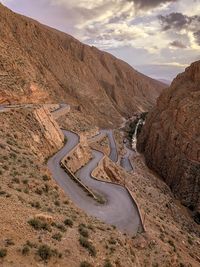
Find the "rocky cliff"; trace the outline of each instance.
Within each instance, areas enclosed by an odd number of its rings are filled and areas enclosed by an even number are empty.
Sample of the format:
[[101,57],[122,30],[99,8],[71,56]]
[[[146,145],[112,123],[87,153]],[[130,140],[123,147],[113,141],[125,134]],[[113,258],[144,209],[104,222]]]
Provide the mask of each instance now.
[[[194,63],[175,79],[170,87],[163,91],[157,102],[156,106],[148,116],[144,127],[139,137],[137,146],[138,146],[139,151],[143,152],[148,166],[158,172],[170,187],[175,194],[181,199],[182,203],[189,207],[192,210],[200,211],[200,125],[200,60]],[[198,212],[196,218],[198,221]]]
[[154,104],[155,100],[165,86],[162,83],[149,78],[141,74],[124,62],[105,52],[103,52],[94,47],[90,47],[81,43],[72,37],[66,34],[43,25],[33,20],[14,13],[0,4],[0,96],[7,98],[12,102],[34,102],[38,103],[51,102],[65,102],[80,106],[85,114],[91,114],[99,124],[111,124],[115,122],[120,122],[122,116],[127,116],[136,111],[149,109]]

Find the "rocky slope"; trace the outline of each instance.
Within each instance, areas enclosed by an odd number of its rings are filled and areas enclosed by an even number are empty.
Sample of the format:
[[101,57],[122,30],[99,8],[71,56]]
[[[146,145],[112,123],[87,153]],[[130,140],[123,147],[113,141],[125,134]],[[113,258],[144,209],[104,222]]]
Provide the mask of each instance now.
[[146,123],[139,137],[138,144],[139,151],[143,152],[148,166],[158,172],[170,187],[175,194],[180,198],[183,204],[196,211],[196,220],[200,220],[200,165],[200,61],[197,61],[188,68],[174,80],[171,86],[162,93],[157,102],[157,106],[150,113],[147,118]]
[[100,51],[96,48],[85,45],[68,35],[43,25],[33,20],[14,13],[0,4],[0,96],[7,98],[13,102],[67,102],[71,104],[79,105],[83,112],[88,114],[92,114],[98,123],[110,125],[114,122],[119,122],[122,116],[127,116],[138,110],[147,110],[154,104],[155,100],[165,85],[141,74],[124,62],[105,52]]
[[[166,184],[162,181],[157,179],[146,167],[139,157],[134,160],[135,172],[128,174],[121,168],[106,158],[102,165],[100,164],[96,174],[99,179],[113,180],[123,184],[126,177],[126,183],[141,207],[142,214],[145,218],[147,232],[136,236],[125,235],[113,227],[105,224],[87,215],[73,204],[70,199],[59,187],[51,176],[47,168],[45,158],[51,156],[62,144],[62,137],[57,130],[58,126],[43,108],[25,108],[10,110],[0,115],[0,217],[1,224],[0,231],[0,266],[11,267],[43,266],[78,267],[88,266],[93,267],[111,266],[116,267],[143,267],[156,266],[177,267],[186,266],[199,267],[200,239],[199,226],[194,223],[183,207],[178,205]],[[107,150],[107,142],[100,142],[97,147],[102,146],[102,151]],[[67,121],[69,128],[75,127],[73,116],[71,120],[72,127],[68,116]],[[88,134],[85,130],[81,133],[86,136],[91,133],[90,128]],[[32,137],[37,135],[38,143]],[[85,140],[82,138],[83,145],[86,146]]]

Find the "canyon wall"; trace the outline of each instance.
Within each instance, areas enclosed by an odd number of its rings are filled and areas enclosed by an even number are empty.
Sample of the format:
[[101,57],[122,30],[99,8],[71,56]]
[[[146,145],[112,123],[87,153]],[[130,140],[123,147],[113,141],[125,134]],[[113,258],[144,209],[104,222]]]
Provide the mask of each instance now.
[[200,187],[200,61],[197,61],[187,68],[184,73],[178,75],[169,88],[163,91],[157,102],[156,107],[151,111],[147,117],[146,123],[139,136],[137,146],[138,150],[144,154],[148,166],[156,171],[164,180],[169,185],[173,192],[177,195],[184,205],[188,206],[191,210],[195,210],[200,216]]

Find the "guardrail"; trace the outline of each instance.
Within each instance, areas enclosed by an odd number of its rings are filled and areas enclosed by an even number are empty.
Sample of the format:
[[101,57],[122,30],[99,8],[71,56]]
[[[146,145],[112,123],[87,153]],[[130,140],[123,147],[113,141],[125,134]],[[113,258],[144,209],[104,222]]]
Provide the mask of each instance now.
[[63,162],[60,162],[60,166],[64,169],[71,178],[72,179],[81,187],[87,192],[89,196],[90,196],[96,200],[98,200],[98,199],[92,191],[76,177]]

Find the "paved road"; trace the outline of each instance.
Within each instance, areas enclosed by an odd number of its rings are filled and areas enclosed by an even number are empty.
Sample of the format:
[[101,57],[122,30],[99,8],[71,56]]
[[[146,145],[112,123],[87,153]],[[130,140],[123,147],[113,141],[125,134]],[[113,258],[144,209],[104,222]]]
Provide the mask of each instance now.
[[[64,135],[67,137],[67,141],[66,145],[51,158],[48,161],[47,165],[57,183],[72,200],[76,205],[90,215],[94,216],[103,221],[109,224],[114,225],[124,232],[130,235],[134,235],[139,231],[143,230],[141,220],[135,203],[125,188],[119,185],[112,184],[95,180],[91,177],[91,173],[103,156],[103,153],[93,150],[93,159],[85,166],[77,172],[77,176],[87,185],[96,192],[104,197],[106,200],[106,204],[100,204],[86,194],[79,185],[74,182],[60,166],[60,161],[79,143],[79,136],[72,132],[63,130]],[[114,139],[110,130],[108,130],[109,140],[110,140],[111,150],[114,149],[114,153],[111,153],[111,157],[114,161],[118,161],[116,155],[117,153]],[[3,106],[0,110],[4,110]]]
[[103,134],[107,134],[109,141],[110,149],[111,151],[109,156],[110,158],[113,162],[117,162],[118,160],[118,155],[116,143],[113,135],[113,131],[112,130],[108,130],[104,129],[105,130],[101,130],[102,135]]
[[[116,143],[113,135],[113,131],[111,130],[101,130],[100,133],[91,138],[90,137],[90,141],[96,141],[101,138],[102,138],[107,135],[109,140],[110,149],[111,149],[109,157],[113,162],[117,162],[118,160],[118,153]],[[133,169],[133,167],[130,161],[130,158],[133,153],[133,151],[126,147],[125,143],[124,146],[125,151],[126,149],[126,154],[122,157],[119,160],[121,166],[128,172],[132,171]]]
[[109,157],[113,162],[117,162],[118,160],[118,155],[116,143],[113,135],[113,131],[112,130],[102,129],[104,130],[100,130],[100,132],[96,135],[88,139],[93,142],[103,138],[105,136],[107,136],[109,140],[110,152]]
[[121,157],[120,161],[120,165],[128,172],[131,172],[133,169],[133,167],[130,161],[130,158],[133,153],[134,152],[125,146],[127,145],[124,145],[124,149],[126,150],[126,154],[122,157]]
[[136,205],[135,204],[125,188],[119,185],[110,184],[105,182],[98,181],[90,177],[92,170],[96,167],[98,163],[103,156],[101,152],[93,150],[93,159],[85,166],[78,171],[76,175],[88,186],[94,191],[103,196],[106,200],[106,204],[99,204],[94,200],[88,196],[65,172],[59,165],[60,160],[74,148],[79,141],[79,137],[75,134],[68,131],[64,131],[65,137],[66,136],[68,141],[64,147],[48,161],[48,166],[54,178],[57,182],[63,189],[67,195],[71,198],[74,203],[82,209],[88,214],[94,216],[103,221],[109,224],[112,224],[116,226],[122,231],[132,235],[136,233],[138,229],[141,229],[141,222]]

